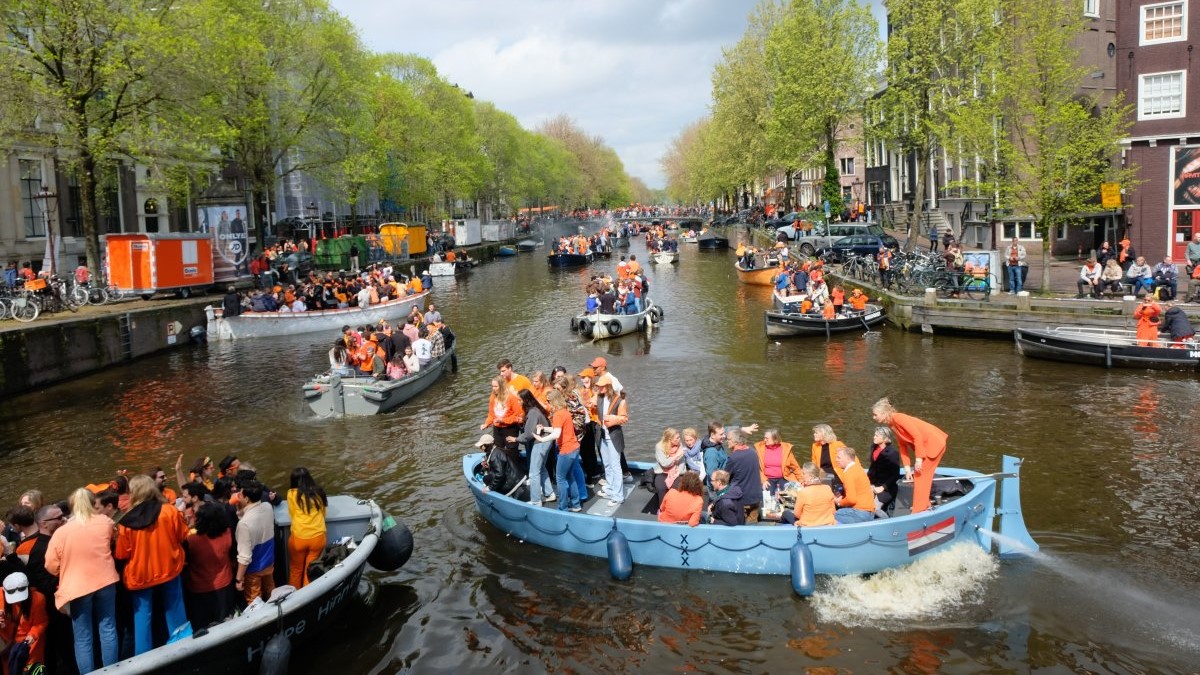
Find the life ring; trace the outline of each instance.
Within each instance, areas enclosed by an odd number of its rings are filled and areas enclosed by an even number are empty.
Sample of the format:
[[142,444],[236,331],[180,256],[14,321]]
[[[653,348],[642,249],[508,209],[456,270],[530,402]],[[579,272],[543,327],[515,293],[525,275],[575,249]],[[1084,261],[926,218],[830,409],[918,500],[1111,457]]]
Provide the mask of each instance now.
[[662,309],[656,305],[651,308],[650,313],[656,323],[661,322],[664,317],[664,313]]
[[620,321],[616,319],[610,319],[606,324],[606,328],[610,336],[616,336],[620,334],[622,330],[622,326]]

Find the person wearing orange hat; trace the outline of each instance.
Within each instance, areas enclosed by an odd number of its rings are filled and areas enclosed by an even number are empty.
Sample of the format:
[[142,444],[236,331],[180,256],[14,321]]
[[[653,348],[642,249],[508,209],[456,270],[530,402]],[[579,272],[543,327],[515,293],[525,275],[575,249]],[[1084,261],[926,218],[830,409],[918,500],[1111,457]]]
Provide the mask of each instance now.
[[[597,376],[594,386],[597,391],[597,408],[599,420],[598,432],[600,453],[604,468],[604,485],[601,494],[607,497],[609,506],[618,506],[625,500],[624,477],[626,463],[624,455],[623,425],[629,421],[624,394],[614,391],[614,380],[610,374],[605,373]],[[603,362],[602,358],[596,360]]]
[[597,380],[602,376],[607,374],[611,379],[612,386],[614,393],[619,394],[623,392],[623,387],[617,378],[608,371],[606,358],[602,357],[596,357],[590,364]]

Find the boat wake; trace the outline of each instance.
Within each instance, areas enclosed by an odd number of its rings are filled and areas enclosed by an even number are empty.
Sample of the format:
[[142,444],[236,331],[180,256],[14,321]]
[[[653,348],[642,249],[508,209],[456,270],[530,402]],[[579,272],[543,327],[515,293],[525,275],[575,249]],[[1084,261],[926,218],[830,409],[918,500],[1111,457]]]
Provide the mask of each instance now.
[[998,560],[973,543],[962,543],[903,567],[891,569],[869,576],[840,576],[822,579],[811,601],[820,621],[848,626],[894,627],[915,619],[940,617],[952,610],[983,599],[986,585],[998,571]]

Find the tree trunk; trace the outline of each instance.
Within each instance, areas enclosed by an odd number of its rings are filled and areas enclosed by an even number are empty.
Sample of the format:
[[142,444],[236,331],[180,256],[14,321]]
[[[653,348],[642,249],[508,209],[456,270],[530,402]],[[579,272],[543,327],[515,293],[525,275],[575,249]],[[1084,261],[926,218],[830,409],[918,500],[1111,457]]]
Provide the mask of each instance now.
[[785,168],[785,184],[784,207],[784,214],[789,213],[795,209],[792,208],[793,172],[791,168]]
[[1041,234],[1042,240],[1042,262],[1041,285],[1041,293],[1047,294],[1051,293],[1050,270],[1050,256],[1051,250],[1050,227],[1051,223],[1043,216],[1038,225],[1038,230]]
[[913,207],[908,216],[908,234],[904,249],[907,253],[916,249],[921,229],[921,219],[924,209],[925,193],[928,188],[928,167],[929,151],[928,146],[923,144],[916,152],[916,162],[917,182],[913,200]]
[[86,141],[80,143],[80,154],[78,168],[78,176],[81,204],[81,217],[88,268],[93,279],[104,279],[111,282],[104,274],[101,266],[102,256],[99,243],[98,211],[96,205],[96,193],[95,160]]

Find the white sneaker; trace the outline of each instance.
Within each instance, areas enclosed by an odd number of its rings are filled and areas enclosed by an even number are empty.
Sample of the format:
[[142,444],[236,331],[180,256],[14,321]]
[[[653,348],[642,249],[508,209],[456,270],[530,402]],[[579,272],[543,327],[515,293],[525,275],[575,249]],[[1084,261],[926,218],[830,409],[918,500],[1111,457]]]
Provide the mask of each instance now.
[[549,502],[554,502],[558,499],[557,498],[556,494],[552,493],[549,496],[544,498],[543,501],[548,503]]
[[629,484],[633,483],[635,481],[634,480],[631,474],[624,474],[623,478],[623,482]]
[[581,512],[582,508],[577,506],[576,507],[572,507],[568,508],[569,513],[570,512]]
[[537,507],[541,507],[542,505],[542,501],[532,501],[528,503],[531,505],[529,506]]
[[607,503],[608,506],[613,507],[619,506],[623,503],[620,501],[610,499]]
[[598,484],[603,487],[608,486],[608,482],[604,479],[602,478],[598,480]]

